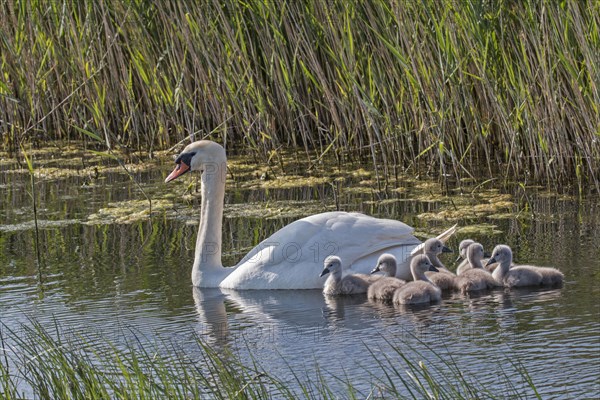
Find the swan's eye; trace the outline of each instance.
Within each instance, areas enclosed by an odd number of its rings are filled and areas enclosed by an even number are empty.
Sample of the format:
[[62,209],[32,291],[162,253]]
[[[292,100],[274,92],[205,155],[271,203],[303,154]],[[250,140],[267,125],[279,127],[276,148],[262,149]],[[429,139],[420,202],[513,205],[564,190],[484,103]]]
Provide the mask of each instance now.
[[192,152],[193,153],[183,153],[179,155],[175,161],[176,164],[180,164],[183,163],[189,167],[191,167],[191,161],[193,157],[194,157],[196,153]]

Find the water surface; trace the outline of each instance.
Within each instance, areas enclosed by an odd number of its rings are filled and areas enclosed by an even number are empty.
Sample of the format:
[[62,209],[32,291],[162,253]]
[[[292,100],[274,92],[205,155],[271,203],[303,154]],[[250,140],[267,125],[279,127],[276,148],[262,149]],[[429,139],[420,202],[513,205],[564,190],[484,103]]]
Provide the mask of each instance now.
[[[319,291],[240,291],[191,288],[190,275],[196,233],[197,197],[185,196],[186,181],[165,188],[162,182],[170,167],[156,162],[132,174],[157,205],[152,217],[119,221],[107,211],[145,198],[131,178],[117,169],[96,179],[90,171],[62,176],[38,177],[35,188],[40,222],[41,267],[37,264],[28,174],[10,163],[0,164],[0,324],[14,330],[35,320],[50,328],[58,323],[65,333],[93,332],[121,346],[134,339],[150,347],[170,341],[196,352],[193,338],[198,335],[218,349],[232,350],[245,360],[257,359],[266,370],[283,379],[293,381],[292,370],[311,380],[317,369],[342,391],[345,386],[333,377],[348,379],[366,396],[383,372],[377,360],[401,361],[393,346],[426,363],[439,363],[438,356],[454,360],[465,374],[499,394],[508,390],[505,375],[515,378],[514,386],[528,390],[518,369],[522,364],[544,398],[588,398],[600,395],[600,246],[600,209],[597,198],[581,199],[544,193],[532,188],[525,192],[503,192],[512,203],[508,216],[494,210],[484,215],[474,210],[482,201],[465,192],[450,199],[437,193],[418,193],[419,182],[406,183],[413,191],[390,191],[384,196],[357,177],[348,188],[319,181],[313,186],[277,188],[251,187],[229,181],[224,226],[224,264],[233,265],[255,244],[295,218],[321,210],[339,209],[404,220],[422,233],[437,233],[455,222],[443,220],[443,213],[466,206],[474,211],[458,218],[459,225],[494,227],[474,234],[460,233],[448,243],[455,250],[460,240],[468,236],[480,240],[488,252],[499,242],[513,246],[516,261],[555,266],[564,272],[567,280],[562,288],[498,290],[470,296],[447,294],[442,303],[423,307],[398,307],[371,303],[363,296],[326,300]],[[453,267],[454,256],[442,260]],[[101,159],[96,161],[99,167],[109,162]]]

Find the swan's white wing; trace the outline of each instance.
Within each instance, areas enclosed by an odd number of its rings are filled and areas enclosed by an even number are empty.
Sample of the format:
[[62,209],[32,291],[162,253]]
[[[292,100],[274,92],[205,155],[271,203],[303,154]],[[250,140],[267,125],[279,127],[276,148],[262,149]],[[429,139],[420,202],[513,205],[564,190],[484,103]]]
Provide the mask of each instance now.
[[235,270],[221,283],[220,287],[242,289],[298,289],[321,288],[325,278],[319,278],[325,257],[333,254],[338,255],[346,266],[357,272],[368,273],[374,266],[378,256],[385,251],[396,255],[402,265],[410,256],[410,251],[421,242],[412,235],[413,229],[404,223],[394,220],[373,218],[359,213],[330,212],[315,215],[293,222],[259,244],[240,262]]

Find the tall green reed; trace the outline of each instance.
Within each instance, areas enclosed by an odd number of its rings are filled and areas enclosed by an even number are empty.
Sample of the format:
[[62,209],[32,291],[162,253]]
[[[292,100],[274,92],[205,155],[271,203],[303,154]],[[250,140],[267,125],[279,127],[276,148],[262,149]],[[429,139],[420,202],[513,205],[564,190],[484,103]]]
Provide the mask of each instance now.
[[74,127],[101,133],[106,145],[145,149],[166,148],[189,137],[196,138],[208,135],[234,149],[259,153],[265,158],[282,147],[300,147],[312,162],[332,155],[341,161],[358,158],[372,163],[383,182],[407,168],[451,178],[504,176],[557,188],[568,184],[599,190],[600,130],[600,70],[600,5],[593,1],[464,2],[455,0],[411,2],[318,0],[307,2],[240,1],[150,2],[132,1],[0,1],[0,42],[2,125],[5,146],[16,149],[22,140],[38,142],[46,138],[87,140]]

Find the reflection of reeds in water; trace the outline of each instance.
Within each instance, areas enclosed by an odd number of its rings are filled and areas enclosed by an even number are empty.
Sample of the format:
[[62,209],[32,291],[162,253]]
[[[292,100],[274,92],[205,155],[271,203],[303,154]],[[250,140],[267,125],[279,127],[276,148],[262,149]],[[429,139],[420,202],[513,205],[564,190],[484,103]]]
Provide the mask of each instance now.
[[[375,369],[365,370],[363,375],[371,381],[371,389],[359,389],[346,377],[331,376],[317,365],[311,370],[295,371],[290,368],[291,380],[283,381],[269,371],[250,353],[248,362],[244,362],[230,350],[213,348],[196,336],[194,344],[187,343],[185,350],[175,343],[163,342],[153,345],[143,344],[133,331],[123,335],[132,338],[128,344],[117,346],[91,333],[65,332],[58,324],[53,332],[46,330],[33,319],[27,325],[20,326],[17,331],[0,324],[0,392],[5,399],[21,398],[23,393],[28,397],[61,399],[74,398],[119,398],[222,399],[246,398],[259,399],[282,398],[286,399],[357,398],[373,397],[378,398],[527,398],[538,395],[534,384],[521,364],[512,362],[512,366],[519,376],[509,376],[505,368],[500,366],[498,387],[507,387],[502,393],[495,393],[479,384],[475,378],[459,368],[455,360],[437,353],[422,342],[423,354],[416,352],[416,358],[403,352],[399,343],[388,343],[392,351],[374,351],[366,347],[366,358],[371,355]],[[488,364],[485,369],[493,368]]]
[[34,239],[34,245],[36,253],[37,268],[38,274],[39,284],[42,285],[43,283],[42,264],[41,259],[40,244],[39,233],[38,218],[36,196],[35,185],[35,181],[33,161],[32,157],[28,155],[24,148],[22,146],[21,150],[25,159],[29,174],[30,178],[30,183],[32,204],[34,221],[34,230],[35,234]]
[[41,135],[61,139],[80,137],[88,141],[90,131],[107,144],[121,143],[129,148],[167,148],[191,135],[197,139],[209,132],[231,145],[247,147],[267,161],[282,147],[300,146],[312,160],[330,156],[342,164],[350,158],[370,160],[377,167],[377,177],[391,177],[409,165],[459,177],[484,171],[493,176],[499,163],[504,171],[502,179],[518,176],[557,185],[576,181],[581,188],[588,184],[598,188],[600,145],[598,137],[598,45],[600,33],[597,4],[592,1],[552,2],[481,2],[468,8],[434,0],[408,2],[320,0],[301,2],[252,1],[141,2],[67,0],[66,4],[43,0],[36,8],[25,2],[4,2],[0,18],[4,40],[0,42],[2,122],[6,132],[4,143],[15,150],[22,138],[38,141]]

